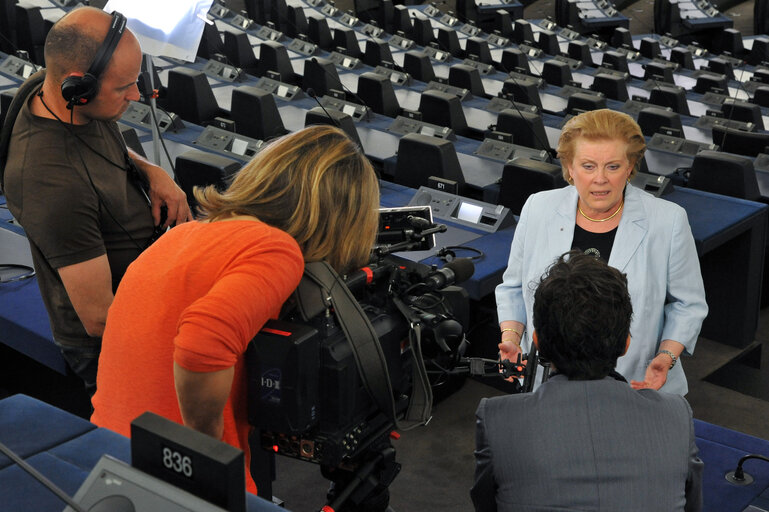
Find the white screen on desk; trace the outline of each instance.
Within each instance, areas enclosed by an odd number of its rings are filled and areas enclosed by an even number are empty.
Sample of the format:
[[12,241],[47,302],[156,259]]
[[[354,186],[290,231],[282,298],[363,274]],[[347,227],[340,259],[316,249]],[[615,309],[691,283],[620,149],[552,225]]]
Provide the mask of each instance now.
[[241,155],[244,155],[248,147],[248,143],[244,140],[237,138],[233,140],[231,152]]
[[481,206],[465,202],[461,202],[459,208],[457,215],[457,219],[476,224],[480,221],[481,216],[483,212],[483,207]]

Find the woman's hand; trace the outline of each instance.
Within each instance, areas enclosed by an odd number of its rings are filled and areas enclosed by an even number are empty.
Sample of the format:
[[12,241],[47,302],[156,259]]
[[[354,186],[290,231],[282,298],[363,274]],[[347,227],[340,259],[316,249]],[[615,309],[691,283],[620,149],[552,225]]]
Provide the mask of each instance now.
[[635,389],[650,389],[659,390],[665,383],[667,379],[667,375],[670,368],[671,358],[667,354],[659,353],[650,363],[646,371],[644,381],[631,381],[631,386]]

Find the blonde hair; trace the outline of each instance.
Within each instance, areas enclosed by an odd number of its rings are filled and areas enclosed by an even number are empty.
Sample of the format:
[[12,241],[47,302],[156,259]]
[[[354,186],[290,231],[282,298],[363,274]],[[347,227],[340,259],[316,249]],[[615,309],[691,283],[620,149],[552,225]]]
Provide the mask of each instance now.
[[568,182],[570,177],[565,164],[570,164],[575,156],[577,140],[582,137],[591,140],[619,140],[627,144],[627,151],[626,155],[633,168],[629,176],[632,179],[640,168],[640,164],[646,149],[645,139],[640,127],[632,117],[626,114],[608,109],[600,109],[582,113],[571,118],[563,127],[558,143],[557,154],[562,163],[562,171],[564,179]]
[[307,262],[325,260],[340,273],[367,263],[372,249],[378,227],[379,187],[376,175],[370,163],[358,146],[339,129],[329,126],[312,126],[275,140],[261,151],[235,175],[227,189],[221,193],[213,186],[195,189],[194,193],[204,218],[215,220],[235,215],[249,215],[287,232],[297,241]]

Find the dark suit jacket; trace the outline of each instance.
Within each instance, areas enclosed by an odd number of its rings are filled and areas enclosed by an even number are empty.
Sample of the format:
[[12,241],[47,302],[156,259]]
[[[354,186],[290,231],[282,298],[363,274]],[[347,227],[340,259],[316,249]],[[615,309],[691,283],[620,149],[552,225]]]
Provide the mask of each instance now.
[[635,391],[627,383],[609,378],[593,381],[571,381],[557,374],[532,393],[512,395],[482,400],[477,410],[476,475],[471,495],[477,511],[514,511],[518,512],[575,510],[584,511],[701,511],[702,462],[697,456],[691,409],[682,396],[647,390]]

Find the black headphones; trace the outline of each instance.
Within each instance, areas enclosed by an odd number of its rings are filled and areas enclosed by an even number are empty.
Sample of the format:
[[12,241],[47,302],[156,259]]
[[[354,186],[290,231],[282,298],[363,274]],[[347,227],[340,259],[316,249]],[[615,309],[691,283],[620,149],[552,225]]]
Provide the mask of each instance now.
[[67,108],[71,109],[75,106],[85,105],[97,95],[99,88],[98,80],[108,64],[121,38],[126,26],[126,17],[115,10],[112,14],[112,20],[110,28],[95,57],[88,70],[84,75],[75,73],[71,74],[64,79],[61,85],[61,92],[63,97],[67,102]]

